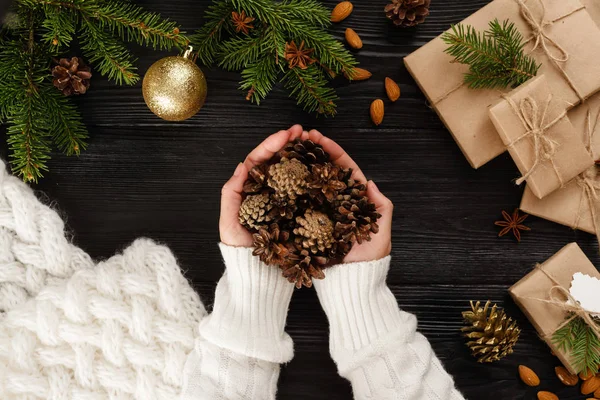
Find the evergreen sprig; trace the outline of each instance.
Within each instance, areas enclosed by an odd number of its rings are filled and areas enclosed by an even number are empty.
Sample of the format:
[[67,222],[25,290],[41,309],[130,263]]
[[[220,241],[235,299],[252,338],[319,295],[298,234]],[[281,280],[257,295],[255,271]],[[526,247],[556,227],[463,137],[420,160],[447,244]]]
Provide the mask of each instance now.
[[470,69],[464,76],[465,83],[471,88],[502,88],[518,86],[536,75],[540,65],[531,57],[523,52],[525,43],[521,34],[512,22],[507,20],[501,23],[497,19],[489,23],[489,29],[483,32],[479,32],[469,25],[453,25],[450,32],[445,32],[442,36],[442,40],[450,46],[444,51],[455,58],[457,62],[469,65]]
[[7,125],[8,141],[12,171],[27,181],[36,181],[48,170],[47,165],[52,149],[56,148],[68,155],[78,155],[85,149],[88,132],[75,105],[53,86],[51,70],[56,58],[68,52],[73,40],[78,40],[84,55],[93,68],[93,72],[104,76],[118,84],[135,84],[139,79],[135,65],[135,58],[126,45],[127,41],[157,49],[183,48],[190,41],[180,32],[176,23],[165,19],[125,0],[17,0],[13,3],[11,16],[0,33],[0,122]]
[[[241,71],[242,80],[239,88],[245,91],[247,99],[259,105],[277,82],[282,81],[284,86],[306,111],[327,115],[334,115],[338,98],[334,89],[329,86],[328,78],[345,72],[347,76],[352,76],[353,69],[357,64],[352,54],[346,50],[342,44],[326,31],[330,23],[330,11],[315,0],[215,0],[205,13],[204,24],[191,38],[192,43],[198,51],[198,58],[205,65],[216,63],[219,67],[231,71]],[[285,58],[285,44],[293,41],[298,45],[303,42],[305,47],[315,50],[311,56],[316,61],[304,70],[297,66],[290,69]],[[234,11],[256,19],[251,23],[254,27],[246,34],[236,31],[232,21],[232,15]]]
[[558,330],[553,334],[552,341],[562,350],[567,352],[572,356],[575,367],[578,372],[589,373],[598,373],[600,366],[600,340],[589,325],[580,317],[575,317],[567,324]]

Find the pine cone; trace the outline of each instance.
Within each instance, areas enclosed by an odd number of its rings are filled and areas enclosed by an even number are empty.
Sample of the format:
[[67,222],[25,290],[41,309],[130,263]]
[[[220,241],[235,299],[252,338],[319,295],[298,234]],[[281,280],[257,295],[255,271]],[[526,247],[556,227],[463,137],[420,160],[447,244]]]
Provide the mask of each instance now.
[[301,141],[300,139],[296,139],[292,142],[290,142],[278,153],[280,157],[290,159],[297,159],[306,165],[323,164],[329,161],[329,154],[324,151],[321,145],[315,143],[310,140]]
[[239,216],[239,220],[242,225],[252,229],[258,229],[270,222],[272,217],[268,214],[272,207],[271,202],[268,194],[264,193],[263,194],[251,195],[247,196],[240,206]]
[[272,265],[282,265],[290,253],[290,251],[286,245],[286,243],[289,239],[289,232],[280,230],[278,224],[274,223],[269,226],[268,230],[265,228],[260,228],[258,233],[253,234],[253,244],[255,248],[253,251],[253,255],[258,256],[264,263]]
[[337,208],[335,231],[335,235],[336,239],[351,243],[357,242],[360,244],[365,240],[370,242],[370,232],[377,234],[379,227],[376,222],[381,216],[376,210],[375,205],[369,202],[368,197],[362,197],[359,199],[353,199],[346,201],[342,201],[341,205]]
[[266,185],[268,176],[269,165],[265,164],[261,164],[254,167],[249,171],[249,177],[244,184],[243,191],[248,194],[260,192]]
[[287,220],[292,220],[294,214],[298,208],[296,202],[285,200],[278,197],[275,197],[271,199],[272,210],[269,213],[269,218],[274,221],[278,221],[282,219]]
[[300,289],[303,285],[306,287],[312,287],[312,279],[323,279],[325,276],[321,266],[315,263],[316,259],[311,258],[307,250],[303,250],[298,254],[290,254],[287,258],[284,264],[280,266],[283,272],[283,276],[291,282],[295,283],[296,288]]
[[471,339],[466,343],[470,349],[473,356],[477,358],[478,362],[491,362],[499,360],[507,355],[511,354],[520,334],[520,330],[515,321],[508,317],[503,310],[498,310],[496,303],[490,308],[490,301],[486,302],[485,306],[481,309],[479,300],[475,305],[471,300],[471,310],[462,313],[463,318],[468,326],[462,328],[463,334],[466,338]]
[[339,175],[343,176],[341,167],[329,163],[322,165],[312,165],[312,173],[308,181],[309,195],[320,203],[323,203],[324,199],[326,199],[330,202],[334,200],[339,191],[346,189],[346,184],[339,180]]
[[297,243],[314,254],[323,254],[326,250],[331,248],[335,241],[333,237],[334,228],[333,223],[326,214],[312,209],[307,209],[303,217],[299,216],[295,218],[299,226],[292,232],[299,237],[296,238]]
[[307,189],[307,185],[306,178],[310,175],[306,166],[296,159],[289,160],[284,158],[278,163],[270,166],[269,171],[268,186],[275,190],[275,195],[283,201],[295,201],[297,197],[306,193]]
[[84,64],[83,60],[77,57],[72,57],[71,59],[63,58],[59,60],[59,64],[52,69],[53,81],[54,86],[60,90],[65,96],[69,96],[73,94],[85,94],[90,85],[91,71],[90,67]]
[[429,14],[429,9],[431,0],[392,0],[392,2],[386,6],[384,10],[388,18],[391,19],[396,26],[409,27],[422,23]]

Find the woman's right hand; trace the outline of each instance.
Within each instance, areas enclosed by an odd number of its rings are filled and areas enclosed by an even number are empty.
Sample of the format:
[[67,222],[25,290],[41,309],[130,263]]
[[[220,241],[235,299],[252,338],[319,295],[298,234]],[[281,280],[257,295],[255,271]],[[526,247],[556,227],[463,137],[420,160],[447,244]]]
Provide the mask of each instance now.
[[393,203],[381,193],[373,181],[367,181],[366,177],[358,166],[343,149],[343,148],[331,139],[326,137],[316,130],[312,130],[309,132],[303,131],[301,138],[305,140],[309,139],[314,142],[320,144],[330,156],[332,162],[345,168],[352,168],[353,172],[352,177],[358,181],[363,182],[367,182],[367,198],[377,206],[377,211],[381,214],[381,218],[378,220],[379,230],[378,234],[371,234],[371,241],[365,241],[361,244],[356,243],[343,260],[346,263],[378,260],[389,255],[391,251],[391,230],[393,211]]

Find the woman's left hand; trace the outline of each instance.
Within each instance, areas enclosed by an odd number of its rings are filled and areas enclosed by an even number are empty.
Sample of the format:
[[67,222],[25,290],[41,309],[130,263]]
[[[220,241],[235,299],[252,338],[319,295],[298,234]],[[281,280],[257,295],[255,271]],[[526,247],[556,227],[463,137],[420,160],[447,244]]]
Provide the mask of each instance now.
[[243,186],[248,177],[249,171],[255,166],[264,163],[273,157],[288,142],[300,137],[303,133],[302,126],[295,125],[287,130],[283,130],[271,135],[267,138],[247,156],[244,162],[239,164],[235,170],[233,175],[223,187],[221,194],[221,210],[219,223],[220,237],[222,243],[232,246],[241,247],[251,247],[253,244],[252,234],[240,224],[238,216],[239,211],[243,198]]

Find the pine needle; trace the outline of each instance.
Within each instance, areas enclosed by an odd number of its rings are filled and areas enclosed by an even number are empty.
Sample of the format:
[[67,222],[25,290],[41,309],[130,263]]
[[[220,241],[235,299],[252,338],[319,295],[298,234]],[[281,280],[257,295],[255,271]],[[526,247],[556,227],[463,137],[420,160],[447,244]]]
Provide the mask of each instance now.
[[558,330],[553,334],[552,341],[561,350],[567,352],[572,356],[575,368],[579,372],[596,374],[600,367],[600,340],[589,325],[580,317],[575,317],[569,323]]
[[522,36],[514,24],[506,20],[501,24],[497,19],[489,23],[489,29],[484,32],[478,32],[471,25],[452,25],[451,32],[447,32],[442,35],[442,40],[450,46],[444,51],[454,57],[457,62],[469,65],[470,71],[465,74],[464,81],[470,88],[485,88],[490,89],[497,88],[516,87],[535,76],[540,66],[533,58],[525,54],[523,50],[525,44]]

